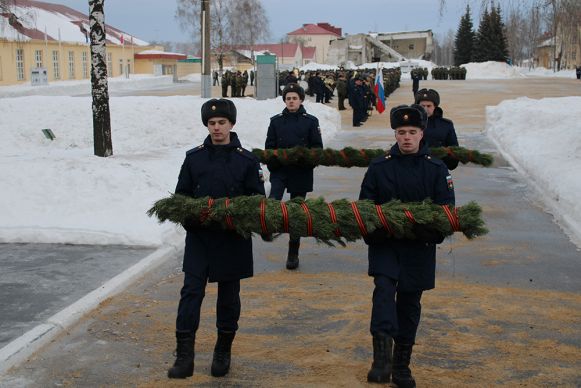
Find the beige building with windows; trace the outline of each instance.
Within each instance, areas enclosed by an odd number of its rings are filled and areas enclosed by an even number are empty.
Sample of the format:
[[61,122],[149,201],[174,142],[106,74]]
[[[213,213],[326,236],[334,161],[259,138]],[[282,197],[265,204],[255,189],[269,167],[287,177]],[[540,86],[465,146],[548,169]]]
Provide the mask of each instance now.
[[[45,76],[48,82],[64,80],[77,80],[90,79],[91,61],[89,38],[89,19],[88,15],[62,5],[30,0],[15,0],[9,3],[8,12],[0,12],[0,86],[29,83],[38,75]],[[148,74],[154,74],[154,69],[165,69],[169,66],[175,69],[178,59],[185,59],[185,55],[177,54],[168,56],[160,55],[149,57],[145,55],[136,60],[136,55],[146,50],[155,50],[162,52],[163,48],[152,45],[107,24],[106,36],[108,77],[117,77],[143,71]]]
[[300,28],[287,34],[288,43],[294,43],[305,46],[315,47],[315,58],[314,62],[322,64],[328,63],[327,62],[330,44],[331,41],[342,37],[342,29],[333,26],[328,23],[318,23],[316,24],[305,24]]

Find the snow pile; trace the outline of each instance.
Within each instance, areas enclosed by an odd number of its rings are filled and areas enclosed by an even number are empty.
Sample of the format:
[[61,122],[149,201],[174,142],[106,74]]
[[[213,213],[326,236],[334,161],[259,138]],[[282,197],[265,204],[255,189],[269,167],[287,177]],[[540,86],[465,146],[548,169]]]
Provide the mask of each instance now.
[[543,67],[537,67],[533,69],[529,69],[528,67],[520,67],[520,73],[528,77],[550,77],[565,78],[576,79],[576,75],[575,70],[563,70],[556,72],[551,69],[547,69]]
[[511,66],[503,62],[487,61],[489,62],[475,63],[467,63],[460,66],[467,69],[466,79],[472,80],[475,79],[497,79],[520,78],[525,77],[520,73],[520,68]]
[[[187,150],[203,142],[208,130],[201,124],[200,109],[205,99],[189,96],[155,97],[125,97],[111,98],[110,104],[114,155],[106,159],[93,156],[91,97],[47,97],[37,96],[0,99],[0,138],[0,188],[0,242],[33,242],[44,243],[158,245],[181,229],[167,223],[161,225],[144,214],[155,200],[165,197],[174,190],[181,164]],[[258,101],[251,99],[235,99],[239,116],[235,128],[245,149],[263,148],[270,117],[284,109],[281,99]],[[325,142],[333,137],[340,126],[340,116],[336,110],[320,104],[306,102],[306,109],[319,118],[323,138]],[[49,127],[57,137],[54,141],[47,140],[40,131]]]
[[[0,98],[6,97],[29,96],[35,95],[48,96],[63,96],[89,94],[91,93],[91,83],[89,79],[84,80],[58,81],[42,86],[33,86],[29,84],[23,84],[0,87]],[[131,74],[129,78],[122,76],[108,79],[109,92],[114,93],[120,91],[125,91],[147,89],[168,85],[173,82],[173,76],[169,75],[163,76],[156,76],[144,74]]]
[[537,100],[524,97],[514,100],[507,100],[496,106],[487,108],[487,134],[495,143],[504,156],[520,172],[532,180],[550,210],[572,233],[574,242],[581,245],[581,203],[578,199],[581,192],[581,138],[578,125],[581,121],[581,97],[548,98]]

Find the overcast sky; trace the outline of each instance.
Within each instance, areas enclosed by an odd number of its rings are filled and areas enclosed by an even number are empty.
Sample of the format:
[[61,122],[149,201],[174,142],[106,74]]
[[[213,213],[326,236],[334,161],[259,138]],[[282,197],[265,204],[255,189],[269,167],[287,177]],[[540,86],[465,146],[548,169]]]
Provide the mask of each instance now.
[[[342,29],[345,34],[363,33],[372,31],[387,32],[421,30],[431,29],[436,34],[445,34],[449,29],[456,30],[467,3],[478,13],[480,9],[481,0],[447,0],[442,18],[439,14],[440,0],[266,0],[262,1],[270,21],[271,35],[271,42],[277,42],[289,32],[301,27],[303,23],[327,22]],[[188,34],[180,30],[179,25],[175,18],[176,0],[105,0],[105,18],[107,23],[146,41],[157,40],[184,42],[190,41]],[[43,1],[63,4],[88,14],[88,0],[45,0]],[[478,26],[477,18],[473,16],[473,23]]]

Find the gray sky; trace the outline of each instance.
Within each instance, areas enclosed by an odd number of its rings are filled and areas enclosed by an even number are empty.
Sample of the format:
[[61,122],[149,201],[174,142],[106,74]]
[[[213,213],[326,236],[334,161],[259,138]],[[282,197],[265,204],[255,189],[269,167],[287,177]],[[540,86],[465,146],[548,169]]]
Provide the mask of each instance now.
[[[287,33],[301,27],[303,23],[327,22],[350,34],[373,31],[388,32],[432,29],[434,33],[446,33],[449,29],[456,30],[467,3],[479,14],[481,0],[447,0],[443,16],[438,15],[440,0],[313,0],[262,0],[271,25],[271,42],[278,42]],[[179,28],[179,24],[175,18],[176,2],[172,0],[105,0],[105,18],[107,23],[147,41],[152,40],[163,40],[181,42],[186,42],[190,40],[189,36]],[[63,4],[88,14],[88,0],[45,0],[43,1]],[[479,21],[473,11],[473,21],[476,27]]]

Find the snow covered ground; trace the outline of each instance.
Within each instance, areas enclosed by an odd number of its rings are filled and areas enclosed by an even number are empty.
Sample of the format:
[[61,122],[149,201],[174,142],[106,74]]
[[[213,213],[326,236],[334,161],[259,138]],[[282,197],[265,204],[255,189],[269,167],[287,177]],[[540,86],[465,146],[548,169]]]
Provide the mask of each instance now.
[[581,191],[581,120],[581,97],[548,98],[537,100],[524,97],[513,100],[507,100],[496,106],[487,107],[487,134],[495,143],[505,158],[522,174],[529,178],[545,205],[558,221],[565,225],[576,245],[581,246],[581,205],[579,198]]
[[[161,97],[117,97],[110,100],[114,156],[107,158],[93,156],[91,97],[45,96],[12,97],[0,99],[0,138],[0,242],[33,242],[44,243],[158,245],[180,229],[166,223],[161,225],[144,214],[154,201],[168,195],[175,187],[180,167],[187,150],[201,143],[208,133],[201,123],[200,109],[205,99],[187,96]],[[270,117],[281,111],[284,106],[280,99],[260,101],[248,98],[235,100],[238,110],[238,119],[234,130],[238,133],[245,149],[263,148]],[[332,138],[340,126],[340,116],[336,110],[322,105],[306,102],[306,109],[319,118],[324,141]],[[47,140],[40,131],[49,127],[57,137],[54,141]]]
[[[76,82],[53,83],[42,89],[44,96],[8,97],[41,90],[28,86],[0,87],[0,214],[0,242],[24,242],[90,244],[160,245],[170,235],[182,230],[166,223],[161,225],[144,214],[155,200],[167,196],[174,188],[185,151],[202,142],[207,133],[200,120],[200,108],[205,100],[198,97],[183,96],[163,97],[114,97],[110,100],[114,155],[108,158],[93,157],[91,102],[89,97],[61,96],[67,91],[77,95],[84,84]],[[581,189],[581,138],[578,124],[581,120],[581,96],[535,100],[524,98],[502,102],[497,107],[487,107],[487,132],[507,159],[539,188],[550,211],[573,231],[577,244],[581,245],[581,206],[576,199]],[[260,101],[247,98],[235,100],[238,110],[238,122],[235,127],[245,148],[262,148],[270,116],[279,112],[283,106],[280,99]],[[324,140],[332,139],[340,127],[340,117],[337,111],[326,106],[307,102],[305,108],[319,118]],[[158,82],[169,82],[166,77],[136,77],[129,80],[111,80],[110,85],[123,84],[127,90],[147,88]],[[57,137],[54,141],[47,140],[40,131],[44,128],[51,128]]]

